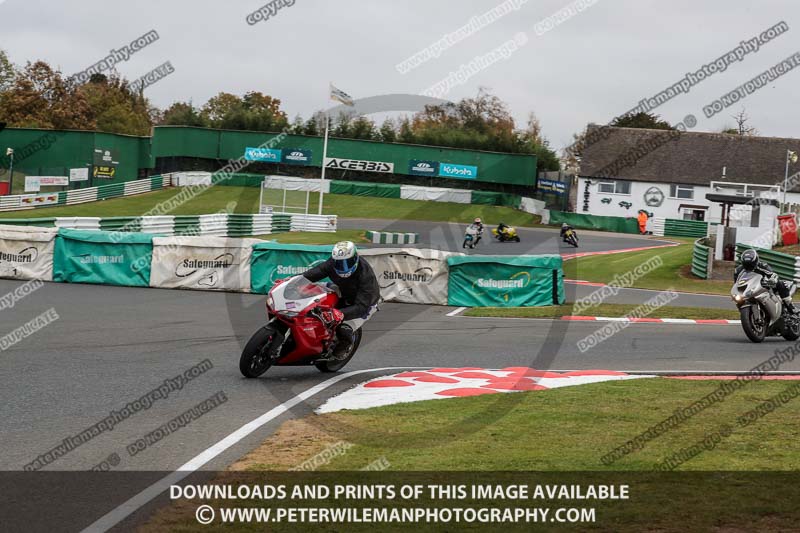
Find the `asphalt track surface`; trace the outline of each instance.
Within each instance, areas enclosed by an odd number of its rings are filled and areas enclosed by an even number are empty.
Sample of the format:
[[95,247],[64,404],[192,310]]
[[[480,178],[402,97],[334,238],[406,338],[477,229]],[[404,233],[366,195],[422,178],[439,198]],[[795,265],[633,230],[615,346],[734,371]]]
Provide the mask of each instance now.
[[[116,452],[121,460],[114,470],[172,472],[250,422],[332,377],[309,367],[273,368],[259,379],[247,380],[239,374],[238,361],[242,346],[264,320],[264,296],[257,295],[48,283],[10,308],[0,311],[0,334],[4,335],[52,307],[61,318],[0,353],[1,469],[18,470],[68,437],[74,436],[162,384],[208,358],[214,367],[174,392],[47,465],[43,470],[87,471]],[[604,324],[545,320],[490,319],[447,315],[453,308],[386,303],[364,329],[364,343],[345,371],[362,371],[379,368],[532,366],[541,369],[602,369],[644,371],[747,371],[788,345],[777,338],[756,346],[747,341],[739,326],[632,324],[583,354],[576,343],[599,329]],[[261,443],[286,419],[307,416],[324,400],[368,378],[390,372],[378,371],[347,377],[279,414],[199,465],[202,470],[221,470]],[[132,457],[125,447],[220,391],[229,399],[198,419]],[[585,235],[582,242],[613,249],[653,243],[649,240]],[[522,230],[523,243],[537,234],[546,240],[531,239],[527,253],[553,245],[552,230]],[[691,295],[683,305],[730,306],[726,298]],[[627,289],[612,299],[640,302],[656,293]],[[568,301],[587,294],[597,287],[567,285]],[[0,279],[0,295],[14,290],[21,282]],[[800,362],[791,362],[780,369],[800,371]],[[144,487],[131,488],[128,498]],[[480,251],[492,253],[490,245]]]
[[[470,254],[489,255],[562,254],[567,254],[625,249],[670,244],[669,240],[660,240],[632,235],[628,236],[614,233],[578,231],[580,241],[577,249],[560,241],[558,228],[517,228],[521,243],[499,243],[493,237],[490,230],[497,225],[487,225],[481,241],[476,249],[463,249],[462,244],[467,224],[437,223],[405,220],[401,221],[393,221],[370,219],[339,219],[338,229],[360,229],[378,231],[409,232],[418,233],[421,237],[419,247],[462,252]],[[398,247],[398,245],[379,245],[383,247]]]

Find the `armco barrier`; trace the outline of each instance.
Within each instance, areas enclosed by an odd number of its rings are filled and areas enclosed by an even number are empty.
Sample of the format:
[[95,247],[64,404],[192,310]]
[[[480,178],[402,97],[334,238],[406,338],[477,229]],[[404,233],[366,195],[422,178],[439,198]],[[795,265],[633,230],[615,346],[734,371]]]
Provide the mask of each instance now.
[[53,281],[62,282],[147,287],[150,281],[150,261],[142,264],[141,257],[152,257],[152,244],[153,236],[148,234],[77,230],[60,228],[56,238],[53,263]]
[[380,244],[415,244],[419,242],[419,233],[413,233],[385,232],[377,231],[366,231],[366,237],[371,243]]
[[767,262],[782,279],[793,280],[800,283],[800,257],[790,255],[741,244],[736,244],[736,261],[738,265],[740,254],[745,250],[753,248],[758,252],[760,260]]
[[634,218],[628,218],[608,216],[601,216],[585,214],[556,211],[550,210],[549,224],[554,225],[559,225],[565,222],[577,228],[589,229],[622,233],[626,233],[639,234],[638,221]]
[[132,217],[65,217],[22,219],[0,219],[1,224],[20,226],[33,226],[105,231],[154,233],[169,236],[175,235],[240,237],[294,231],[336,232],[338,221],[336,215],[260,214],[232,214],[218,213],[206,215],[154,216]]
[[52,281],[54,247],[57,231],[53,228],[44,228],[0,225],[0,277],[25,280],[38,279],[45,281]]
[[562,258],[558,255],[541,255],[537,256],[465,256],[449,257],[447,261],[449,266],[448,305],[469,307],[482,306],[497,306],[508,307],[557,305],[564,303],[565,297],[563,281]]
[[701,244],[702,239],[698,239],[694,244],[691,267],[692,274],[702,279],[707,279],[711,276],[713,261],[713,253],[708,246]]
[[150,287],[163,288],[249,292],[251,285],[251,253],[253,246],[261,241],[254,239],[236,239],[221,237],[154,237],[153,242],[150,281]]

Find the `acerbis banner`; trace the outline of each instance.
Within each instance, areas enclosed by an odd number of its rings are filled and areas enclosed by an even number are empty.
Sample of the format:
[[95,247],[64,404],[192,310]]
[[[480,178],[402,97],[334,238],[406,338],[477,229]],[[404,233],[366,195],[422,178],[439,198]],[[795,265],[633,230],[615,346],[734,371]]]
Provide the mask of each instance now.
[[308,149],[286,148],[282,150],[283,153],[281,162],[285,164],[296,165],[311,165],[312,159],[312,150]]
[[245,160],[249,161],[270,162],[278,163],[281,162],[282,156],[282,150],[278,149],[274,149],[257,147],[246,147],[245,152]]
[[422,160],[410,160],[408,170],[410,175],[425,176],[438,176],[440,163],[436,161]]
[[356,170],[371,172],[390,173],[394,173],[394,163],[375,161],[358,160],[339,158],[325,158],[325,164],[326,168],[333,169]]
[[476,179],[478,175],[478,167],[476,166],[452,164],[450,163],[439,163],[439,176],[442,177],[458,178],[463,179]]

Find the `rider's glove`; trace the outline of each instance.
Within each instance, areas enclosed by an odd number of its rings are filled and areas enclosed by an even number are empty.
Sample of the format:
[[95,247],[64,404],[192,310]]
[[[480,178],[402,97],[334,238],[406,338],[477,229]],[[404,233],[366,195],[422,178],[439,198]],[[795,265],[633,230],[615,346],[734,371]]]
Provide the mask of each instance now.
[[777,285],[779,281],[779,277],[776,273],[772,273],[768,278],[767,277],[764,284],[769,287],[774,289]]
[[339,324],[344,321],[344,316],[342,312],[338,309],[332,309],[331,311],[334,319],[337,324]]

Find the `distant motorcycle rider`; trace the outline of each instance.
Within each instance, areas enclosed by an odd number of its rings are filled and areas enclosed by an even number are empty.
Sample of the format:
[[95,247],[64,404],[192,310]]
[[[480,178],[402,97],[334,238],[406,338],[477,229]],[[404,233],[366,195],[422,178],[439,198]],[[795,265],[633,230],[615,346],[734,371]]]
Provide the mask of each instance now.
[[763,278],[763,285],[774,289],[782,299],[784,305],[789,312],[796,315],[798,312],[791,299],[793,283],[785,280],[780,280],[778,274],[774,272],[770,265],[760,260],[757,251],[753,249],[748,249],[743,252],[740,259],[741,263],[734,271],[734,281],[736,281],[743,270],[760,274]]
[[480,217],[476,217],[470,227],[476,231],[474,245],[477,245],[481,239],[484,229],[484,225]]
[[374,313],[380,300],[380,288],[375,273],[367,261],[359,257],[355,244],[349,241],[341,241],[334,246],[330,258],[324,262],[310,269],[302,275],[311,282],[318,282],[328,277],[341,293],[340,306],[334,313],[340,324],[337,330],[337,343],[333,353],[334,358],[342,358],[346,356],[354,340],[354,334]]
[[565,222],[561,224],[560,234],[561,239],[562,237],[562,241],[564,240],[566,233],[570,230],[574,230],[574,228],[570,225]]

